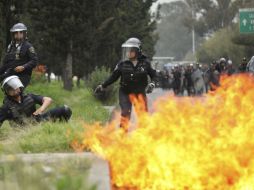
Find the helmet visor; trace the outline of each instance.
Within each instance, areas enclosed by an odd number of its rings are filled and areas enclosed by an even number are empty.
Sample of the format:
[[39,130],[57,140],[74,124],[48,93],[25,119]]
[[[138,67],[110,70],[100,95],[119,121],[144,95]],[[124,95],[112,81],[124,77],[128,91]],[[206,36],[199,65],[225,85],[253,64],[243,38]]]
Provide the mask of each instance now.
[[133,47],[122,47],[122,61],[126,61],[131,59],[137,57],[138,49],[139,48]]
[[23,88],[24,87],[22,83],[17,76],[11,76],[7,78],[6,78],[3,82],[2,88],[7,92],[11,90],[15,90],[19,88]]

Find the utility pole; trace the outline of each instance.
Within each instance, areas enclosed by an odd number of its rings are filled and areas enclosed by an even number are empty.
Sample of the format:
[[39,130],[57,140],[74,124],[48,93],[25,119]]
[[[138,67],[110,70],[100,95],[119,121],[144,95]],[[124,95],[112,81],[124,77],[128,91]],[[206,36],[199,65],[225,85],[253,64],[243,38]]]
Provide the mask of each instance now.
[[[195,57],[196,50],[195,35],[195,27],[193,22],[192,27],[192,52]],[[193,21],[195,18],[194,5],[193,0],[191,2],[192,19]]]
[[[194,56],[196,52],[195,36],[195,28],[193,23],[192,28],[192,50]],[[193,10],[192,12],[194,12]]]

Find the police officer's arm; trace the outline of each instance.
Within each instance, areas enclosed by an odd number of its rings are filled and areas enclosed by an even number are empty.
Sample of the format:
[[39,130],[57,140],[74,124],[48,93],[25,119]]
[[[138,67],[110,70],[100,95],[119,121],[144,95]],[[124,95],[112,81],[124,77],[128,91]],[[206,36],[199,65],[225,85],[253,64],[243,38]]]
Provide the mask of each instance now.
[[148,74],[150,77],[152,82],[155,84],[156,72],[157,71],[153,69],[150,62],[147,62],[148,66]]
[[38,62],[38,58],[34,48],[31,44],[28,45],[28,49],[27,53],[29,58],[29,61],[23,65],[24,69],[27,70],[31,70],[36,67]]
[[43,97],[42,104],[33,114],[36,115],[42,114],[50,105],[52,103],[52,99],[49,97]]
[[42,105],[32,114],[35,115],[39,115],[43,113],[50,105],[53,101],[50,97],[45,97],[37,95],[31,94],[30,95],[37,104]]
[[118,63],[115,68],[113,72],[109,78],[102,84],[102,87],[105,88],[113,83],[118,80],[121,75],[121,63]]
[[10,119],[11,117],[11,115],[7,107],[3,105],[4,106],[0,107],[0,127],[4,121]]
[[3,62],[0,68],[0,75],[2,75],[6,72],[7,66],[6,62],[7,64],[7,56],[5,56],[3,60]]

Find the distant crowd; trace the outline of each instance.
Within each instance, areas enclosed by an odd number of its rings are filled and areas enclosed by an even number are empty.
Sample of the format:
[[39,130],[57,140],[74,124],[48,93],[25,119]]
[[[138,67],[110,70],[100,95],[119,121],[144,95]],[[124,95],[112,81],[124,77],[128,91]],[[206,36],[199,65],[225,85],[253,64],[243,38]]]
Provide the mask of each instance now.
[[221,58],[218,60],[214,61],[209,65],[204,65],[193,63],[186,65],[177,64],[173,66],[169,67],[164,67],[162,71],[157,72],[157,85],[165,89],[170,89],[172,88],[175,94],[181,96],[181,95],[196,96],[201,95],[209,90],[214,90],[219,84],[221,74],[222,75],[226,75],[230,76],[236,73],[241,73],[248,72],[249,70],[248,62],[246,58],[243,58],[241,63],[237,67],[233,64],[232,60],[226,60],[225,58]]

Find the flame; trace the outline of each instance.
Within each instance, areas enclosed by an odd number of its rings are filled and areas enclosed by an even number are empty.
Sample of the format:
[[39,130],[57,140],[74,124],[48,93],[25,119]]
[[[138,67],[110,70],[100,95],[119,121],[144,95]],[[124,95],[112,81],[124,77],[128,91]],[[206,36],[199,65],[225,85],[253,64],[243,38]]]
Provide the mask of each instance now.
[[132,132],[128,134],[124,133],[123,130],[115,130],[115,126],[119,125],[117,120],[105,126],[103,126],[98,123],[91,125],[87,125],[83,136],[82,147],[85,147],[109,161],[112,174],[112,182],[117,189],[138,190],[254,190],[254,81],[252,77],[245,75],[238,75],[230,78],[222,77],[221,86],[214,92],[210,92],[202,97],[196,98],[183,97],[179,98],[169,95],[157,101],[154,106],[155,112],[152,113],[138,112],[138,120],[135,124],[137,128]]

